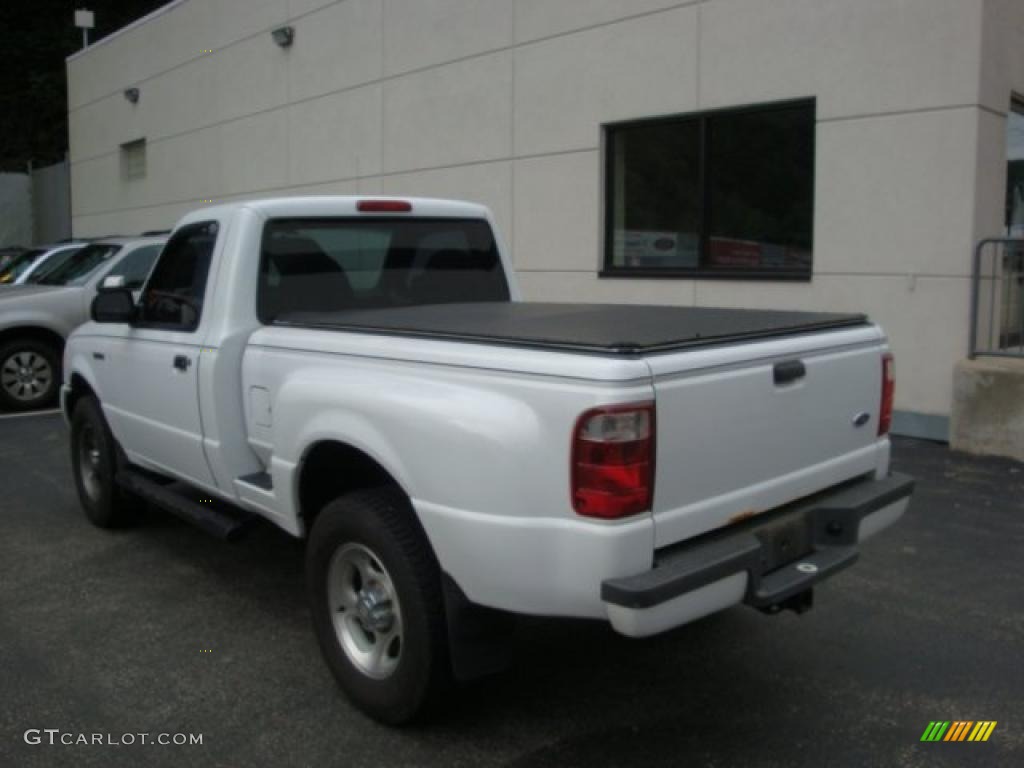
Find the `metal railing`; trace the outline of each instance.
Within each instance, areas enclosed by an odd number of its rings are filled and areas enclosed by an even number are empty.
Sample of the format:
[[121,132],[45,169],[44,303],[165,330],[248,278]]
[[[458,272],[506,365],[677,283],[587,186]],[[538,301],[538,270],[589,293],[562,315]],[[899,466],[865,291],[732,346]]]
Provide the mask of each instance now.
[[991,238],[980,241],[975,250],[972,274],[971,319],[969,357],[987,356],[1024,358],[1024,239],[1008,238]]

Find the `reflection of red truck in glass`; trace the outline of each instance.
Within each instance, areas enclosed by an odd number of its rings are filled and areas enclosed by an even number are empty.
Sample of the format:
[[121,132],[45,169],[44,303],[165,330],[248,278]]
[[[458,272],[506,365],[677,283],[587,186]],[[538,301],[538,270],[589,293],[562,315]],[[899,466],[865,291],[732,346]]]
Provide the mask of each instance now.
[[810,264],[810,252],[802,249],[769,243],[731,238],[711,237],[708,246],[709,255],[708,264],[713,267],[736,268],[760,268],[765,267],[794,269],[807,269]]

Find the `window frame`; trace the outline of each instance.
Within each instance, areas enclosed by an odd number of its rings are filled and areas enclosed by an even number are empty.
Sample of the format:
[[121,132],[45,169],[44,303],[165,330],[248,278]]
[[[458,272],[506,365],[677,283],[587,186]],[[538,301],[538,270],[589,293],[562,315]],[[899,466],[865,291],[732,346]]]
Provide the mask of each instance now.
[[[814,210],[816,201],[817,131],[817,106],[815,97],[809,97],[645,118],[611,122],[602,125],[603,199],[603,252],[598,278],[726,280],[785,282],[812,282],[814,270]],[[703,265],[693,269],[679,267],[653,268],[615,266],[613,262],[615,234],[613,207],[615,199],[615,150],[614,133],[619,130],[648,125],[699,122],[699,148],[700,230],[698,237],[700,258],[704,259],[709,252],[711,221],[711,208],[709,204],[711,185],[708,163],[710,147],[708,125],[711,119],[716,117],[788,110],[800,107],[811,108],[813,115],[813,139],[811,173],[811,264],[807,270],[752,268],[717,269]]]
[[[210,218],[188,223],[176,229],[163,244],[140,291],[137,306],[137,319],[132,325],[137,328],[187,334],[194,334],[199,330],[206,315],[207,296],[209,295],[211,279],[215,273],[214,264],[221,245],[224,229],[223,222],[215,218]],[[142,319],[142,308],[153,277],[162,260],[168,252],[168,247],[174,238],[189,230],[208,226],[217,225],[216,238],[211,250],[203,291],[203,295],[198,314],[194,322],[189,324],[165,322]]]

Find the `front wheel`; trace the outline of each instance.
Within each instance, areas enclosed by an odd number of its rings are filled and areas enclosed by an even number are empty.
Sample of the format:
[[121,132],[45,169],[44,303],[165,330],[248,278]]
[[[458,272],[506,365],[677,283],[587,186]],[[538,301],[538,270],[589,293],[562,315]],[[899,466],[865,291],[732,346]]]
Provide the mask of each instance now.
[[387,724],[404,724],[422,716],[451,680],[439,565],[407,499],[397,489],[387,488],[349,493],[326,506],[317,519],[311,532],[307,554],[307,585],[316,635],[326,662],[343,690],[367,714]]
[[13,411],[31,410],[52,404],[57,399],[60,379],[60,351],[50,344],[32,339],[10,341],[0,347],[0,407]]
[[107,528],[119,527],[130,523],[137,515],[142,503],[138,498],[122,490],[116,483],[116,464],[115,443],[97,400],[90,396],[85,396],[75,406],[71,423],[71,458],[76,489],[82,506],[89,520],[98,527]]

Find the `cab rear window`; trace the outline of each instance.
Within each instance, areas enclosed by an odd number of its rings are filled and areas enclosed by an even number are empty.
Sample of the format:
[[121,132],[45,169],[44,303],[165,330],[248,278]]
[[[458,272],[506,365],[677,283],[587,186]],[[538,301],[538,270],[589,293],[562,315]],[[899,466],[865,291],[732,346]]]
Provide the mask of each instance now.
[[258,301],[259,319],[266,324],[293,312],[318,312],[463,302],[509,301],[509,290],[492,232],[486,221],[473,219],[299,218],[271,220],[266,224],[262,238]]

